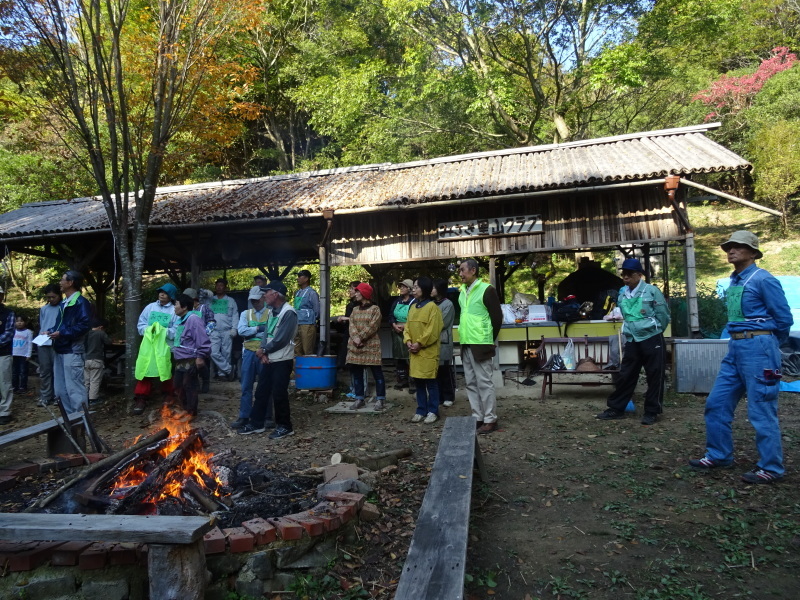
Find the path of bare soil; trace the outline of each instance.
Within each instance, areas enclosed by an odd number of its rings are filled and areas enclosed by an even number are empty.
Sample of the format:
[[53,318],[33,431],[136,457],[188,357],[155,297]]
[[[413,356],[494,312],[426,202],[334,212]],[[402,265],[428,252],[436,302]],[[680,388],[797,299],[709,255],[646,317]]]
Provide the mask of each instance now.
[[[538,388],[510,385],[499,391],[500,431],[479,439],[491,480],[487,485],[476,480],[472,501],[467,589],[470,599],[594,598],[611,599],[798,598],[800,557],[800,477],[795,473],[800,449],[800,402],[795,394],[781,394],[781,410],[788,477],[777,486],[747,486],[738,479],[756,460],[753,436],[742,405],[735,426],[738,468],[710,474],[696,473],[686,467],[686,459],[701,456],[704,442],[703,398],[669,393],[661,421],[645,428],[633,416],[623,421],[599,422],[592,417],[604,408],[608,387],[563,386],[542,403]],[[212,453],[232,449],[241,457],[288,471],[327,464],[333,452],[358,448],[373,452],[409,446],[415,453],[395,471],[376,479],[376,491],[370,498],[383,511],[380,521],[360,524],[357,545],[342,547],[346,555],[332,567],[326,584],[320,574],[306,579],[311,598],[391,598],[409,544],[444,421],[428,426],[408,423],[415,404],[411,395],[391,390],[388,401],[396,406],[380,415],[331,415],[309,395],[293,394],[292,411],[296,435],[273,442],[264,435],[239,436],[225,424],[237,416],[238,384],[214,383],[210,395],[201,397],[201,414],[195,424],[206,429]],[[125,399],[116,395],[96,410],[95,421],[102,436],[115,448],[157,426],[148,418],[130,416]],[[16,398],[14,427],[40,422],[48,415],[30,398]],[[44,440],[33,440],[0,452],[0,465],[44,454]],[[29,486],[0,494],[3,511],[19,506],[21,489],[32,499],[38,490]],[[464,392],[459,390],[455,406],[442,410],[442,416],[470,414]],[[53,487],[56,480],[29,483]],[[370,595],[359,595],[359,583]]]

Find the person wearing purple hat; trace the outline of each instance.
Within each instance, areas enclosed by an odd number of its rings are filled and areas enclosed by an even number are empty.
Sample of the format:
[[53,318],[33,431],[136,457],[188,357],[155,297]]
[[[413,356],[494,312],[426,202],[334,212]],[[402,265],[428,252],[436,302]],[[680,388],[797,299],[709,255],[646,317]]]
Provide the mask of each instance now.
[[721,246],[734,270],[730,277],[730,284],[725,294],[728,318],[727,327],[730,337],[727,352],[705,405],[706,439],[706,453],[702,458],[689,460],[691,468],[705,471],[733,466],[734,462],[732,424],[736,407],[743,395],[747,394],[747,417],[756,433],[755,437],[759,458],[755,468],[741,476],[742,481],[751,484],[770,484],[783,478],[785,472],[782,448],[782,437],[778,414],[778,397],[782,358],[779,345],[788,338],[793,319],[785,294],[779,281],[767,271],[757,266],[755,261],[762,257],[757,236],[749,231],[735,231]]
[[601,420],[625,419],[625,409],[634,392],[642,367],[644,367],[647,380],[647,390],[645,394],[644,413],[640,423],[652,426],[663,411],[663,405],[666,355],[663,333],[670,321],[669,308],[661,291],[644,280],[644,270],[639,260],[630,257],[623,262],[621,275],[625,286],[620,289],[617,304],[622,313],[624,321],[622,332],[625,336],[626,341],[616,388],[607,399],[607,409],[595,417]]
[[350,410],[357,410],[365,406],[365,383],[364,376],[365,366],[370,367],[376,384],[376,399],[373,410],[384,410],[386,397],[384,376],[381,365],[381,349],[379,333],[382,318],[380,310],[376,305],[372,303],[373,289],[369,284],[359,283],[355,288],[354,299],[359,303],[350,314],[348,348],[346,363],[350,366],[353,380],[355,400],[350,406]]

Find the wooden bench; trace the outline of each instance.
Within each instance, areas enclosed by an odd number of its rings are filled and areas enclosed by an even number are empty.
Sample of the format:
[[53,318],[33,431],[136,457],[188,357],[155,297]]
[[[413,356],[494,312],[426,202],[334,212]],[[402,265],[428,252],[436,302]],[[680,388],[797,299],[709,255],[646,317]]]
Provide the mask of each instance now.
[[[616,367],[603,368],[610,360],[610,348],[609,338],[604,336],[596,337],[584,336],[571,338],[550,338],[542,337],[538,352],[541,367],[538,371],[542,377],[542,386],[541,399],[545,400],[547,389],[552,396],[552,385],[582,385],[589,383],[600,385],[613,385],[615,381],[607,381],[603,378],[597,378],[598,375],[613,375],[620,372],[621,355]],[[601,370],[583,371],[547,368],[546,365],[550,357],[563,353],[570,339],[573,341],[576,364],[583,358],[591,358]],[[565,381],[552,379],[557,374],[579,375],[582,381]],[[589,382],[585,381],[586,376],[595,376],[594,381]]]
[[476,434],[476,421],[474,417],[447,417],[428,485],[417,521],[415,530],[394,598],[398,600],[450,600],[463,598],[473,470],[476,463],[482,480],[486,480]]
[[[47,434],[47,456],[52,457],[59,453],[71,453],[75,452],[74,446],[67,439],[61,427],[63,419],[59,418],[0,435],[0,449],[7,447],[42,434]],[[69,415],[69,421],[72,426],[83,422],[83,412],[77,412]],[[83,436],[78,434],[77,438],[83,441]]]
[[97,542],[102,541],[148,543],[148,557],[149,599],[154,600],[194,599],[202,600],[206,587],[206,566],[203,545],[203,537],[213,526],[213,519],[204,517],[162,516],[136,516],[59,514],[0,513],[0,539],[19,542],[34,541],[78,541]]

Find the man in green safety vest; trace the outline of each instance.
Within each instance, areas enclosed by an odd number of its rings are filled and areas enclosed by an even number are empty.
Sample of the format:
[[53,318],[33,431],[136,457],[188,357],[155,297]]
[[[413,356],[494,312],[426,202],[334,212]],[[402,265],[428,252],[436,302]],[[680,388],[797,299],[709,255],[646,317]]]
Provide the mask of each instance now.
[[492,376],[496,340],[502,324],[502,312],[500,300],[494,287],[478,278],[478,262],[470,257],[459,264],[459,274],[463,283],[460,289],[459,302],[461,308],[460,321],[458,329],[462,364],[464,371],[468,398],[472,409],[472,413],[477,419],[478,434],[489,434],[497,430],[496,397]]

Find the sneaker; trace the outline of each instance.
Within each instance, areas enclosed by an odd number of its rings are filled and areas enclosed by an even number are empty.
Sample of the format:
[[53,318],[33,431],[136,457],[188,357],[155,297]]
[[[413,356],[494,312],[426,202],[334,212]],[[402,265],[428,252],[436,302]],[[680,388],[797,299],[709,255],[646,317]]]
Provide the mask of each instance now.
[[264,428],[268,430],[276,429],[276,425],[274,421],[268,420],[264,422]]
[[641,424],[644,425],[653,425],[657,420],[657,415],[652,413],[645,413],[642,418],[641,420]]
[[728,462],[726,463],[710,459],[706,457],[689,460],[689,466],[695,469],[702,470],[709,470],[717,468],[728,468],[733,465],[733,461]]
[[282,426],[278,426],[269,436],[270,439],[278,439],[293,435],[294,431],[286,428]]
[[401,390],[409,386],[408,381],[402,381],[400,382],[399,382],[392,387],[397,390]]
[[3,415],[1,416],[0,417],[0,425],[6,425],[12,422],[14,418],[10,415]]
[[346,398],[353,399],[353,400],[356,398],[355,393],[351,392],[349,392],[346,394]]
[[484,435],[492,433],[498,430],[498,426],[497,422],[493,422],[491,423],[486,423],[477,430],[477,434]]
[[141,397],[137,397],[134,401],[134,406],[132,410],[132,415],[140,415],[144,413],[146,402],[145,398]]
[[410,394],[415,395],[416,393],[416,388],[414,387],[409,387],[408,391]]
[[417,423],[422,422],[425,417],[423,415],[419,414],[414,414],[410,421],[413,423]]
[[425,424],[431,424],[437,421],[439,416],[433,413],[428,413],[423,422]]
[[267,430],[263,426],[257,427],[249,423],[238,429],[238,434],[243,435],[258,434],[263,433]]
[[209,393],[209,381],[203,381],[201,385],[200,393]]
[[232,429],[237,429],[237,430],[243,427],[249,423],[249,419],[239,418],[237,420],[229,424]]
[[443,406],[448,407],[449,407],[453,406],[454,402],[449,400],[447,400],[443,402]]
[[753,484],[769,484],[781,480],[782,476],[777,475],[771,472],[760,469],[755,469],[746,473],[741,476],[741,480],[746,483]]
[[483,428],[484,423],[483,421],[476,421],[476,430],[481,428],[482,426]]
[[601,420],[610,420],[623,419],[625,418],[625,414],[614,409],[608,408],[604,412],[597,414],[595,418]]
[[376,399],[376,400],[373,406],[373,410],[377,411],[381,411],[385,410],[385,399],[379,398],[381,399]]
[[364,407],[365,405],[365,400],[362,398],[358,399],[357,399],[349,406],[349,410],[358,410]]

